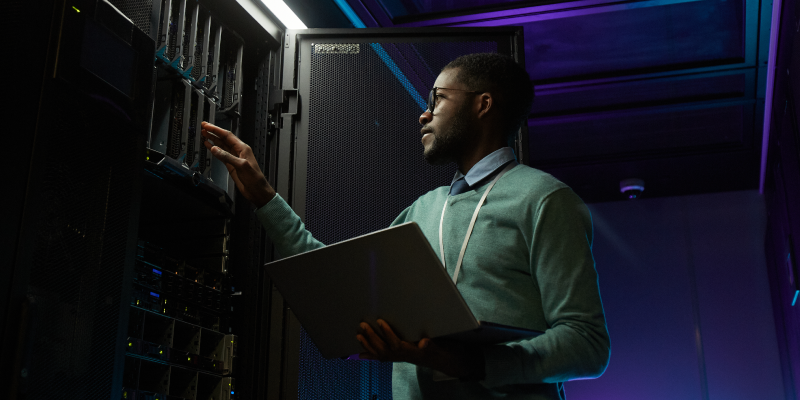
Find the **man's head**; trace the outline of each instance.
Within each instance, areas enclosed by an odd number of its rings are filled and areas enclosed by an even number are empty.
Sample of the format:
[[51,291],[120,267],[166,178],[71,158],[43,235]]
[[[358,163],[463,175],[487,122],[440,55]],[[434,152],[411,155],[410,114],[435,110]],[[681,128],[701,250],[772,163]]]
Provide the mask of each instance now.
[[528,73],[510,57],[491,53],[478,53],[459,57],[445,66],[436,80],[435,105],[433,110],[428,110],[420,116],[426,160],[434,164],[442,164],[458,160],[468,148],[489,142],[499,144],[506,143],[509,137],[516,134],[521,123],[527,120],[533,97],[533,91]]

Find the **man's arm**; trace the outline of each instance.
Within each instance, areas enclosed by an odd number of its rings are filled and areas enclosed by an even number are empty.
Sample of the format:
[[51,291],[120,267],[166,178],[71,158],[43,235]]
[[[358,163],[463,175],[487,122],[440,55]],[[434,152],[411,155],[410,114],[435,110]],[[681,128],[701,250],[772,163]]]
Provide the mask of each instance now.
[[283,256],[290,256],[325,246],[311,236],[300,219],[283,199],[279,196],[268,182],[259,167],[251,148],[230,132],[207,122],[201,122],[201,133],[206,140],[203,144],[211,151],[212,155],[224,163],[237,188],[243,196],[257,207],[256,214],[279,253]]
[[483,385],[493,387],[512,384],[561,382],[573,379],[598,377],[605,371],[610,355],[610,343],[599,292],[598,280],[591,251],[592,233],[591,217],[588,209],[573,191],[566,188],[554,192],[546,198],[532,215],[533,237],[530,249],[530,265],[531,275],[541,294],[543,311],[548,327],[544,334],[532,339],[505,345],[484,347],[486,363],[486,375]]

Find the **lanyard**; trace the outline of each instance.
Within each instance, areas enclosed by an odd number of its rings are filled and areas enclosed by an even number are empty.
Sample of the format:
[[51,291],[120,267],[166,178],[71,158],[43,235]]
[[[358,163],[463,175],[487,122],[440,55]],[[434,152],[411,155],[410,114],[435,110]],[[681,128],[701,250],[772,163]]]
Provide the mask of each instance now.
[[[514,167],[517,163],[508,163],[510,164],[506,167],[495,177],[487,188],[479,202],[474,212],[465,237],[453,276],[453,282],[456,283],[468,242],[480,209],[488,195],[488,194],[498,180],[508,171]],[[448,200],[446,198],[442,212],[439,229],[439,242],[440,254],[443,267],[446,267],[442,233],[443,229],[443,221],[445,212],[447,207]]]

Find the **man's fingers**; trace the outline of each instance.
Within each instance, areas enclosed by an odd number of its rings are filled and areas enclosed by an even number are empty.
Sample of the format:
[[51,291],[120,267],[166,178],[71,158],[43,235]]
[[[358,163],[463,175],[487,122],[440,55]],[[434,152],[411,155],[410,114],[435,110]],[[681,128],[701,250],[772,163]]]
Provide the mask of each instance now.
[[201,134],[208,139],[211,139],[216,144],[223,144],[232,147],[242,142],[231,132],[204,121],[201,124]]
[[212,146],[210,150],[211,150],[212,155],[224,163],[235,167],[243,161],[239,158],[224,150],[217,146]]
[[209,132],[202,128],[201,134],[205,140],[203,142],[210,150],[210,147],[215,145],[227,151],[231,151],[232,147],[228,145],[225,141]]
[[388,343],[392,349],[397,349],[401,346],[401,341],[396,335],[386,322],[378,318],[378,324],[383,332],[383,336]]
[[362,337],[372,346],[373,350],[377,350],[374,353],[379,355],[383,353],[386,347],[384,342],[382,338],[373,330],[369,324],[365,323],[361,323],[360,326],[362,330]]
[[373,355],[377,355],[377,353],[375,350],[365,338],[363,335],[358,334],[356,337],[357,339],[361,344],[364,349],[369,353]]

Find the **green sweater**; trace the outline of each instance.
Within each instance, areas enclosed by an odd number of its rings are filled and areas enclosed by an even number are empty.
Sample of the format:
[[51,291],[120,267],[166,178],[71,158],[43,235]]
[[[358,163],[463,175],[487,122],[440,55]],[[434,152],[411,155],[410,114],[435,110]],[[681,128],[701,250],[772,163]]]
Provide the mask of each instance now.
[[[505,174],[495,185],[481,209],[466,251],[457,283],[459,291],[478,320],[543,331],[544,334],[532,339],[484,348],[486,378],[481,382],[433,381],[432,370],[405,363],[395,363],[393,371],[393,399],[485,399],[499,397],[507,399],[564,399],[563,382],[572,379],[597,377],[604,371],[609,359],[610,346],[591,249],[592,237],[591,216],[586,206],[572,190],[549,174],[523,165],[518,165]],[[282,198],[278,196],[257,211],[257,215],[281,255],[289,256],[322,247]],[[452,276],[469,223],[476,206],[487,186],[487,182],[472,190],[450,197],[444,220],[443,238],[448,273]],[[392,225],[415,221],[419,226],[439,256],[438,231],[442,208],[448,197],[449,187],[440,187],[422,196],[398,216]]]

